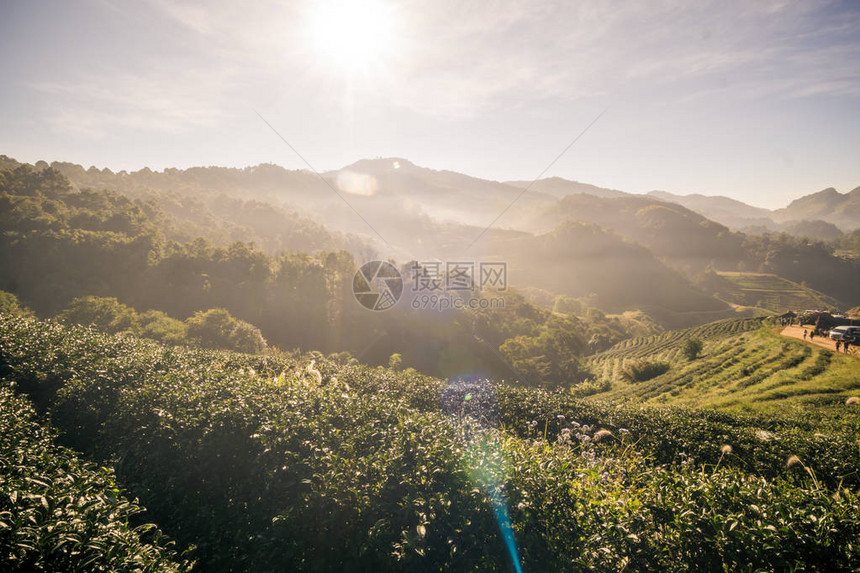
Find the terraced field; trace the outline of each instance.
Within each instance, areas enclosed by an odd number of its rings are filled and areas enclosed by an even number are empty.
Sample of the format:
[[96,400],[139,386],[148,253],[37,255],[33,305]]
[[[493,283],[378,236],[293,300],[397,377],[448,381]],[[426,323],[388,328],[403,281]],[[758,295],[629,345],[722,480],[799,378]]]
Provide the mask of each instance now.
[[[763,325],[761,318],[718,322],[692,329],[626,341],[592,358],[591,364],[599,379],[610,381],[611,391],[597,395],[602,398],[725,408],[747,408],[760,409],[790,402],[841,401],[857,392],[860,387],[860,361],[780,336],[774,329]],[[670,366],[668,372],[642,382],[630,382],[623,377],[624,369],[632,363],[666,361]],[[702,355],[691,362],[684,356],[682,350],[685,340],[699,337],[704,343]]]
[[626,359],[653,358],[657,356],[672,358],[679,352],[686,340],[690,338],[698,338],[702,340],[717,339],[761,328],[765,318],[757,317],[740,319],[726,319],[688,329],[672,331],[645,337],[636,337],[621,342],[594,357],[595,362],[611,358],[621,357]]
[[719,277],[723,280],[720,289],[720,297],[732,303],[758,307],[781,313],[787,310],[802,311],[806,309],[837,309],[841,306],[840,302],[824,294],[774,274],[742,272],[718,272]]

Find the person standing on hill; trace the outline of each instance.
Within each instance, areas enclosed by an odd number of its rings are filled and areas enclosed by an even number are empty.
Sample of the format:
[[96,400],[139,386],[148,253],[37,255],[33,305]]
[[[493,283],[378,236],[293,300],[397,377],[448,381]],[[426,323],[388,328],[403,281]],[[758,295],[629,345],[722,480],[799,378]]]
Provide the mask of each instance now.
[[835,346],[836,350],[836,352],[839,352],[840,350],[841,341],[840,340],[836,340]]
[[809,334],[810,341],[812,341],[814,339],[815,333],[815,329],[812,329]]
[[804,329],[803,334],[803,340],[805,341],[808,333],[806,329]]
[[849,347],[852,341],[846,340],[844,341],[843,342],[843,349],[845,353],[848,353],[849,351]]

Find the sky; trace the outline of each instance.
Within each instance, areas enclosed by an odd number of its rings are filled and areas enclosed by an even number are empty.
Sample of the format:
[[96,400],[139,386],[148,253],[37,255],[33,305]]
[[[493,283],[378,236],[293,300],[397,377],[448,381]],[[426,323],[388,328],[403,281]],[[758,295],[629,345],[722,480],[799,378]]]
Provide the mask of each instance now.
[[534,180],[540,173],[636,193],[654,190],[729,196],[757,206],[778,208],[801,196],[832,186],[844,194],[860,183],[860,2],[748,0],[615,2],[483,1],[236,1],[0,0],[0,153],[24,161],[67,161],[116,171],[201,165],[246,166],[272,162],[290,169],[334,170],[363,158],[402,157],[427,168],[452,170],[491,180]]

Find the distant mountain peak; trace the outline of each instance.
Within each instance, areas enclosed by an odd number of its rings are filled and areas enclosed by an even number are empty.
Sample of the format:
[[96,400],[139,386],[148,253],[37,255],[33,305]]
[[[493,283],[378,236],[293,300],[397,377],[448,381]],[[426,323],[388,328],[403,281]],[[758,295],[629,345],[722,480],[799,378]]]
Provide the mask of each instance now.
[[384,158],[380,157],[372,159],[363,159],[359,160],[354,163],[342,168],[337,171],[353,171],[370,174],[376,174],[395,171],[401,169],[415,169],[419,167],[405,158],[393,157]]
[[796,199],[788,205],[788,210],[789,208],[811,204],[819,204],[823,202],[829,206],[841,201],[845,196],[832,187],[827,188],[822,190]]

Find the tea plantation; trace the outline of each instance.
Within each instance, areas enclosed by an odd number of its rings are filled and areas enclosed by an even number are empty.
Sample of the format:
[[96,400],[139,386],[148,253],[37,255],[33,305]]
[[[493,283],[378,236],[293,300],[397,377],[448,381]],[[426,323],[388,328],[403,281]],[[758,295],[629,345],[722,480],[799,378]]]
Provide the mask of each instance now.
[[[591,358],[591,365],[598,378],[610,385],[610,390],[599,397],[615,401],[634,400],[638,402],[751,410],[783,410],[792,404],[799,407],[812,406],[818,413],[830,404],[840,405],[849,397],[860,393],[860,362],[856,358],[781,336],[778,328],[764,327],[764,318],[721,321],[691,329],[625,341]],[[628,368],[649,363],[664,363],[670,365],[668,369],[647,380],[633,381],[623,375]],[[692,338],[703,342],[701,355],[692,360],[684,356],[684,343]]]
[[32,406],[25,398],[15,395],[8,382],[0,390],[0,518],[0,558],[4,570],[93,571],[184,571],[188,566],[175,563],[176,556],[155,526],[148,524],[130,525],[142,512],[141,507],[127,499],[117,487],[112,470],[81,461],[74,453],[55,444],[53,434],[38,424]]
[[736,272],[719,272],[718,276],[722,280],[718,287],[722,297],[735,303],[761,307],[776,313],[784,312],[788,309],[799,311],[806,309],[837,309],[843,306],[840,302],[822,293],[774,274],[766,273]]
[[[450,571],[857,570],[860,566],[860,478],[860,407],[833,402],[819,409],[777,414],[740,414],[576,400],[572,396],[477,380],[450,382],[311,354],[294,359],[172,347],[48,322],[0,317],[0,379],[3,413],[0,488],[0,546],[10,570],[28,570],[41,559],[45,569],[160,570],[192,567],[201,571]],[[147,528],[126,496],[137,498],[159,530]],[[36,424],[31,404],[59,434]],[[177,544],[171,547],[157,532],[161,530]],[[60,488],[61,484],[80,489],[75,495]]]

